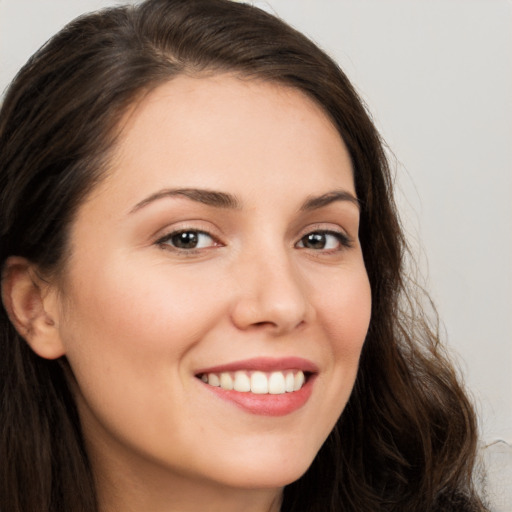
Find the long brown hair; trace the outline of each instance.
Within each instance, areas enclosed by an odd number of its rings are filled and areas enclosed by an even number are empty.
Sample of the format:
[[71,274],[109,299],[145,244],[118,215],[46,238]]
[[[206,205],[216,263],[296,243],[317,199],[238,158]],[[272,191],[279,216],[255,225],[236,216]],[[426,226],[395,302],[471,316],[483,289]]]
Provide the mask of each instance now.
[[[392,184],[382,142],[357,94],[340,68],[308,39],[278,19],[254,7],[225,0],[148,0],[140,5],[113,8],[79,18],[67,26],[33,56],[10,85],[0,115],[0,265],[11,255],[23,256],[48,272],[58,272],[67,255],[67,230],[83,198],[101,178],[115,141],[120,118],[140,95],[181,74],[229,72],[244,78],[277,82],[304,91],[323,108],[337,128],[351,155],[357,194],[361,204],[360,240],[372,291],[372,317],[353,394],[338,422],[305,475],[285,488],[282,511],[332,512],[485,510],[471,485],[477,439],[475,414],[438,342],[436,319],[429,321],[414,299],[417,291],[406,282],[404,268],[405,244],[393,201]],[[0,313],[0,503],[2,512],[93,512],[98,510],[92,476],[73,399],[66,380],[66,360],[47,361],[35,355],[11,325],[3,306]]]

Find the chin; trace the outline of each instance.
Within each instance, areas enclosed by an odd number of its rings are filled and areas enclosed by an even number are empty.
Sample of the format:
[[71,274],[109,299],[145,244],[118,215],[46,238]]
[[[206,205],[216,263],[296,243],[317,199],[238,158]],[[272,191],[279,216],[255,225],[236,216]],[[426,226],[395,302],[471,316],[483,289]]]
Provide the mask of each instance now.
[[252,463],[247,459],[243,465],[235,464],[229,469],[226,467],[224,484],[231,487],[240,488],[263,489],[282,488],[296,481],[307,471],[314,459],[316,453],[312,456],[306,458],[304,453],[300,453],[290,456],[280,453],[277,457],[275,453],[264,460],[260,457]]

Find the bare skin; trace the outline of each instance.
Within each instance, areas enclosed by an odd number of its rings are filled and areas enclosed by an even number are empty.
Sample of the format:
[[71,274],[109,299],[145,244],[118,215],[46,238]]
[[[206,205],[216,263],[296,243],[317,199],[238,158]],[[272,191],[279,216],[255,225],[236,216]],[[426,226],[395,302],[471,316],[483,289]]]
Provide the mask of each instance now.
[[[128,113],[106,177],[79,209],[71,231],[71,255],[61,276],[49,284],[42,304],[49,321],[42,334],[31,337],[32,348],[45,358],[67,357],[76,380],[76,397],[85,438],[98,487],[101,512],[276,512],[280,508],[282,488],[304,474],[345,407],[353,386],[370,317],[371,295],[358,237],[359,214],[350,159],[342,139],[324,112],[301,92],[281,86],[222,75],[208,78],[180,77],[154,90]],[[262,395],[252,387],[240,400],[213,381],[221,376],[236,379],[238,370],[250,380],[257,370],[267,381],[305,374],[297,389]]]

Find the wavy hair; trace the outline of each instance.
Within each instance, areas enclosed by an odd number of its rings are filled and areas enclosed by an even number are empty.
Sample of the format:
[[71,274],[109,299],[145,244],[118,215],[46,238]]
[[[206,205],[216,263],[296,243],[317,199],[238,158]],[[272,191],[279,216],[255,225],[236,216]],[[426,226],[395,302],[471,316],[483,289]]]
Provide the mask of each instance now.
[[[69,227],[82,200],[102,177],[117,138],[121,116],[141,95],[181,74],[196,76],[228,72],[245,79],[255,79],[278,83],[303,91],[323,108],[338,130],[350,153],[361,211],[360,239],[372,292],[372,316],[353,393],[335,427],[304,476],[284,489],[282,512],[387,511],[416,512],[485,510],[472,485],[477,436],[475,414],[439,342],[436,315],[431,322],[415,298],[419,292],[408,281],[404,267],[406,247],[393,199],[392,182],[382,142],[360,98],[338,65],[311,41],[279,19],[253,6],[224,0],[149,0],[137,6],[115,7],[78,18],[45,44],[23,67],[7,91],[0,114],[0,266],[10,255],[23,256],[48,272],[58,272],[67,258]],[[50,362],[35,355],[11,324],[3,305],[0,314],[0,508],[5,512],[94,512],[98,510],[93,478],[73,397],[66,379],[66,358]]]

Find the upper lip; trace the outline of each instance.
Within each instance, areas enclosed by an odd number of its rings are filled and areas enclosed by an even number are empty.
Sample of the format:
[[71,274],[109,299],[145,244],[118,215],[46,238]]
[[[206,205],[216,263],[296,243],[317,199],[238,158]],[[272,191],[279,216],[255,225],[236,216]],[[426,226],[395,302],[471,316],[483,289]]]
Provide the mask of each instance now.
[[311,373],[316,373],[320,370],[314,363],[306,359],[299,357],[287,357],[281,358],[259,357],[249,359],[231,362],[211,367],[199,369],[196,373],[198,375],[208,373],[234,372],[240,370],[247,370],[268,372],[288,370],[293,369]]

